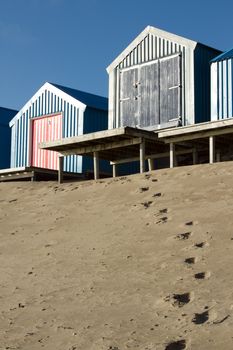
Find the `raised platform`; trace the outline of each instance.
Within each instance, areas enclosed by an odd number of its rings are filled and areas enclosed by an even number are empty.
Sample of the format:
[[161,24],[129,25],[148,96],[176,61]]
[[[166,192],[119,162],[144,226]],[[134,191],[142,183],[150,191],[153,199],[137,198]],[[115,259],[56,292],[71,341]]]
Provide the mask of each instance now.
[[[58,172],[57,170],[53,170],[34,167],[20,167],[18,168],[11,168],[0,170],[0,182],[13,181],[18,181],[29,180],[33,181],[38,180],[57,180],[58,178]],[[64,172],[64,178],[71,179],[71,178],[80,179],[84,179],[89,174],[80,174]]]

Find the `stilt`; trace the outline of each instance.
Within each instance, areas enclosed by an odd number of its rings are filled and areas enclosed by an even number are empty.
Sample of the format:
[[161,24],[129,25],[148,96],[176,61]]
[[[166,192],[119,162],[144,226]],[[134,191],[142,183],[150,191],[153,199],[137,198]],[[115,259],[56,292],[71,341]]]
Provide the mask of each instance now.
[[174,143],[170,143],[170,168],[173,168],[175,165],[175,147]]
[[93,152],[94,169],[94,178],[95,180],[99,179],[99,153],[97,152]]
[[220,150],[217,150],[216,153],[216,162],[221,162],[221,155]]
[[59,156],[59,163],[58,176],[58,180],[59,184],[63,183],[63,170],[64,162],[64,158],[63,156]]
[[112,165],[113,178],[117,177],[117,165],[115,164]]
[[214,136],[210,136],[209,139],[209,162],[210,164],[214,163],[215,159],[215,140]]
[[155,169],[154,166],[154,160],[149,158],[148,161],[148,165],[149,171],[151,171]]
[[145,141],[144,138],[140,144],[140,173],[146,172],[145,171]]
[[195,147],[193,150],[193,154],[192,152],[193,156],[193,163],[194,165],[198,163],[198,155],[197,150]]

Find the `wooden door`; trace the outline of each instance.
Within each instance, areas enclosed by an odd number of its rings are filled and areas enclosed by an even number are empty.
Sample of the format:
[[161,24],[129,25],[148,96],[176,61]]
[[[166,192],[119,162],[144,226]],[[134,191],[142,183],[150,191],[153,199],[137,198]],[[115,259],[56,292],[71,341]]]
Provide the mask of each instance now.
[[160,63],[160,118],[160,124],[167,123],[172,119],[180,117],[181,113],[181,70],[180,72],[181,57],[177,55],[170,58],[169,57],[161,60]]
[[120,116],[120,126],[131,126],[136,127],[139,123],[139,116],[138,83],[138,68],[132,68],[120,71],[120,104],[119,108]]
[[58,170],[58,153],[53,151],[43,150],[39,148],[39,142],[54,141],[62,138],[62,114],[55,114],[57,115],[52,115],[33,119],[32,122],[32,166],[47,169]]
[[146,127],[160,124],[159,119],[159,63],[157,60],[155,63],[143,65],[140,69],[139,99],[140,103],[140,127]]

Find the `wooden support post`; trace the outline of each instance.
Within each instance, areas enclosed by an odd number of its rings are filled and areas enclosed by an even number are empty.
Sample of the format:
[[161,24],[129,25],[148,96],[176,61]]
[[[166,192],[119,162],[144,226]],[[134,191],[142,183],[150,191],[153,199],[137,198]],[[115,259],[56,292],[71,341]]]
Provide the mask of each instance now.
[[216,162],[221,162],[221,155],[220,150],[217,150],[216,153]]
[[154,160],[150,158],[148,160],[148,165],[149,171],[155,170],[154,169]]
[[64,158],[63,156],[59,156],[59,161],[58,176],[58,180],[59,184],[63,183],[63,170],[64,162]]
[[140,173],[146,172],[145,171],[145,141],[143,138],[142,141],[140,144]]
[[112,166],[113,178],[117,177],[117,164],[112,164]]
[[175,147],[174,143],[170,143],[170,168],[173,168],[175,165]]
[[215,141],[214,136],[209,136],[209,162],[210,164],[214,163],[215,159]]
[[198,149],[194,148],[192,153],[193,155],[193,163],[194,165],[198,163],[198,155],[197,150]]
[[93,152],[94,169],[94,178],[95,180],[99,179],[99,153],[97,152]]

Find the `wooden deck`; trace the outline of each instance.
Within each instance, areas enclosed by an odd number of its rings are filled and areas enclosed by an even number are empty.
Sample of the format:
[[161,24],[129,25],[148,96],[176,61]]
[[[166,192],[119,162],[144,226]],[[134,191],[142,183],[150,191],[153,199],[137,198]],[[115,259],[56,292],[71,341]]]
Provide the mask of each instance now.
[[[140,160],[140,173],[145,172],[145,160],[148,160],[149,170],[153,170],[154,166],[153,159],[168,157],[170,158],[170,168],[177,165],[176,156],[190,154],[194,164],[198,163],[198,153],[205,151],[209,154],[209,162],[212,163],[221,159],[221,151],[227,149],[231,142],[233,147],[232,135],[233,131],[233,117],[225,120],[207,122],[193,125],[153,131],[149,131],[130,127],[123,127],[115,129],[101,131],[76,137],[66,138],[56,141],[43,143],[39,144],[41,148],[59,152],[61,156],[59,162],[59,181],[62,182],[63,174],[63,156],[74,154],[81,155],[89,155],[93,156],[94,164],[94,178],[99,179],[99,158],[109,160],[113,167],[113,176],[117,176],[117,164]],[[217,153],[215,151],[217,144]]]
[[[51,180],[58,179],[58,172],[57,170],[53,170],[34,167],[20,167],[18,168],[12,168],[4,169],[0,170],[0,182],[13,181],[32,180],[30,181],[41,180]],[[64,177],[67,178],[83,179],[85,176],[85,174],[80,174],[70,173],[64,172]]]

